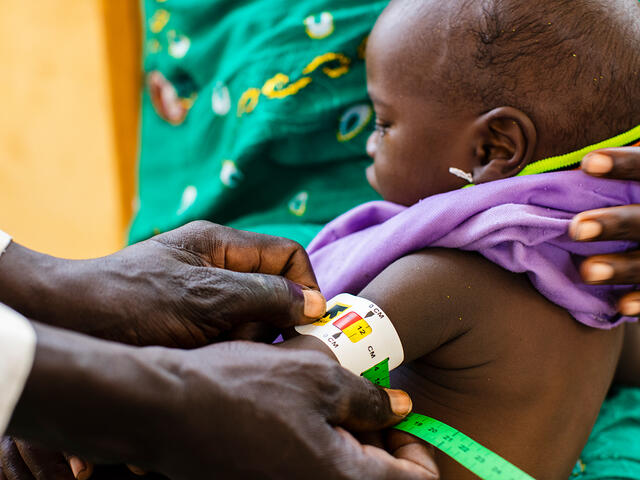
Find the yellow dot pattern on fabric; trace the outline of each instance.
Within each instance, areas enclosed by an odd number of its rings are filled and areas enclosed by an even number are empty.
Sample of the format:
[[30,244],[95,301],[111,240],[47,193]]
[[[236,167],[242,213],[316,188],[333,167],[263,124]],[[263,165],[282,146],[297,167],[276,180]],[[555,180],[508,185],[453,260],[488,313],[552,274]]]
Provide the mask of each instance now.
[[[290,77],[283,73],[279,73],[265,82],[261,89],[255,88],[249,88],[243,93],[238,102],[237,113],[239,117],[245,114],[251,113],[258,105],[261,94],[270,99],[282,99],[297,94],[303,89],[312,83],[313,79],[308,76],[303,77],[293,82],[290,81]],[[351,59],[345,55],[340,53],[329,52],[322,55],[316,56],[302,71],[302,75],[310,75],[321,67],[324,74],[333,79],[339,78],[349,72],[351,63]]]
[[[347,73],[348,73],[351,62],[351,59],[340,53],[328,52],[315,58],[303,69],[302,74],[307,75],[313,72],[322,65],[325,65],[321,71],[331,78],[338,78]],[[335,67],[331,67],[325,64],[337,61],[339,65]]]
[[242,94],[238,102],[237,113],[239,117],[247,113],[251,113],[255,109],[259,102],[260,94],[260,90],[256,88],[250,88]]
[[308,36],[313,39],[324,39],[331,35],[334,31],[334,19],[330,12],[323,12],[318,16],[312,15],[304,19],[305,30]]
[[293,83],[289,84],[289,76],[279,73],[272,78],[266,81],[262,89],[262,94],[271,99],[277,98],[281,99],[291,95],[295,95],[302,89],[311,83],[312,79],[309,77],[304,77]]
[[170,17],[170,13],[166,10],[162,9],[158,9],[149,20],[149,27],[152,32],[157,34],[163,30],[169,21]]

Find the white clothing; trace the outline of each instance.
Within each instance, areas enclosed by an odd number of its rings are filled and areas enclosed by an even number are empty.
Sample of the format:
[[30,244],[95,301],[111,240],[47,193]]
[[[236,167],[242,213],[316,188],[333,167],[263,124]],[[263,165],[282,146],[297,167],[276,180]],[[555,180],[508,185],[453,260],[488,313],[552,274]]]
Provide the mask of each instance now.
[[[32,366],[35,352],[36,337],[35,332],[29,321],[21,315],[8,307],[0,303],[0,435],[5,431],[17,402],[21,395]],[[0,230],[0,256],[5,251],[11,241],[11,237]]]

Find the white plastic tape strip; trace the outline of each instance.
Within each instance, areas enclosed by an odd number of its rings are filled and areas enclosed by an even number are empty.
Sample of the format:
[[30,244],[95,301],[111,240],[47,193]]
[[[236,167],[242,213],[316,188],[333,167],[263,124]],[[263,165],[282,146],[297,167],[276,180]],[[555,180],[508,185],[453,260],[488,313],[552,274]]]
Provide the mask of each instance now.
[[328,345],[343,367],[359,375],[383,361],[389,357],[389,371],[402,364],[404,357],[402,345],[399,337],[390,320],[378,306],[366,299],[348,294],[340,294],[328,302],[327,311],[324,317],[312,324],[296,327],[297,332],[304,335],[312,335],[318,338]]
[[0,231],[0,255],[2,255],[12,241],[12,237],[6,233],[1,230]]

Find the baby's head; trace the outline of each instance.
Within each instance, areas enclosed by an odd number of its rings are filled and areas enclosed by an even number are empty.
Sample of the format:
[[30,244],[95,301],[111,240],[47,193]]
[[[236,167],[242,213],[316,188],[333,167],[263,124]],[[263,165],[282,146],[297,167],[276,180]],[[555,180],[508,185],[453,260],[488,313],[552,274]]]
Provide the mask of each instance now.
[[393,0],[378,20],[369,38],[367,49],[368,88],[377,116],[377,128],[368,141],[368,151],[375,161],[366,173],[370,182],[386,200],[409,205],[425,197],[462,187],[466,182],[449,173],[450,166],[473,174],[474,183],[482,183],[517,175],[527,164],[600,142],[640,124],[640,49],[640,8],[637,0],[539,0],[534,2],[518,0]]

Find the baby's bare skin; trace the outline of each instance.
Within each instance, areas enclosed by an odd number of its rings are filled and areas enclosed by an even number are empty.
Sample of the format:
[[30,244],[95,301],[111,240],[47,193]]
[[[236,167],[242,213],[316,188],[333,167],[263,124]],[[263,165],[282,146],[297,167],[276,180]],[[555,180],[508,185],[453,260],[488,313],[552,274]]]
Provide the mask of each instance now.
[[[524,276],[507,272],[477,255],[451,250],[429,250],[398,260],[363,291],[362,295],[383,306],[401,334],[410,359],[420,350],[418,345],[426,337],[439,336],[438,346],[415,361],[400,369],[393,376],[394,387],[406,389],[412,395],[415,411],[429,415],[457,428],[520,467],[537,479],[567,479],[586,441],[614,375],[622,343],[624,329],[604,331],[582,326],[562,309],[549,302],[536,291]],[[443,479],[477,478],[442,454],[438,459]],[[412,335],[407,334],[407,326],[414,330]],[[391,291],[386,285],[397,285]]]
[[[623,341],[624,328],[607,331],[584,327],[563,310],[542,297],[531,285],[525,276],[507,272],[476,254],[445,249],[429,249],[397,260],[364,289],[361,295],[382,307],[394,324],[401,338],[405,352],[405,365],[392,373],[392,387],[409,391],[414,403],[414,411],[431,416],[456,428],[515,464],[538,480],[567,479],[585,444],[615,373]],[[437,459],[444,480],[460,480],[478,478],[445,455],[438,452]],[[307,346],[317,341],[313,336],[294,339],[288,346]]]

